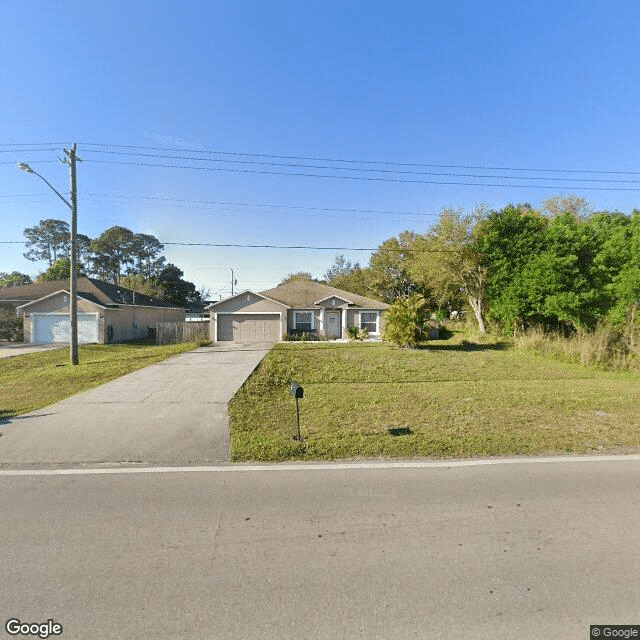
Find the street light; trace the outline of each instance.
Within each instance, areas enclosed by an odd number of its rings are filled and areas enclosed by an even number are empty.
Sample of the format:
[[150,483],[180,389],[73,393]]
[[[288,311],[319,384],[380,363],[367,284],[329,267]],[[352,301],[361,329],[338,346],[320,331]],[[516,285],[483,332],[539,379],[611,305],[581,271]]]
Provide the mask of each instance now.
[[34,174],[46,183],[50,188],[71,210],[71,240],[70,263],[70,349],[71,365],[79,365],[78,350],[77,311],[77,198],[76,171],[76,161],[82,161],[76,155],[77,146],[75,142],[71,150],[63,149],[67,157],[62,161],[70,166],[70,202],[65,198],[44,177],[34,170],[26,162],[18,163],[18,168],[25,172]]

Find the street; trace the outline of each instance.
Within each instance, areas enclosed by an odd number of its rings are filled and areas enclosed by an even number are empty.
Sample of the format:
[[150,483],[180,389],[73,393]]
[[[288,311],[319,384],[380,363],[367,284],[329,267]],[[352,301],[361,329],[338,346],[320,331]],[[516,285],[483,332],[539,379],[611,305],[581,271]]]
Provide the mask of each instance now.
[[206,469],[117,469],[109,473],[77,470],[71,474],[1,475],[3,569],[0,584],[2,628],[11,617],[29,623],[53,621],[63,626],[62,638],[246,639],[317,638],[449,638],[588,639],[590,623],[640,624],[640,570],[640,456],[623,459],[578,461],[565,459],[465,466],[339,465],[222,466]]

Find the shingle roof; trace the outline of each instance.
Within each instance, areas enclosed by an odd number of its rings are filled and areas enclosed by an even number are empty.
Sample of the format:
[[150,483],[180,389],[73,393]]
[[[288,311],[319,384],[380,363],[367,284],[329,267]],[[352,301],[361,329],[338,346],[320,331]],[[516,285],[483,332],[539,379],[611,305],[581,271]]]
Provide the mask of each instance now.
[[283,284],[271,289],[259,292],[260,294],[272,299],[283,303],[293,308],[313,308],[316,302],[323,300],[329,297],[339,297],[353,303],[351,307],[378,309],[385,309],[389,306],[386,303],[312,281],[294,281]]
[[[85,299],[105,306],[120,305],[136,305],[162,307],[177,307],[174,304],[135,292],[129,289],[93,278],[77,278],[77,284],[78,296]],[[23,304],[36,300],[61,290],[69,291],[69,280],[55,280],[57,281],[37,282],[27,285],[0,288],[0,301],[15,302]]]

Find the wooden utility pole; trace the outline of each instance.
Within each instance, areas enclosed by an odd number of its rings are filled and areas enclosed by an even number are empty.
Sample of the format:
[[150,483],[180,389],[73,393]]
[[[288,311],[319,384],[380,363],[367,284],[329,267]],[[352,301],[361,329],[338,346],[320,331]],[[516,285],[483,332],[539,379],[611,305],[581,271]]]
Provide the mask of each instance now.
[[71,231],[70,272],[70,330],[71,334],[70,347],[70,351],[71,365],[79,365],[78,346],[77,305],[77,194],[76,171],[76,162],[82,160],[76,156],[77,146],[75,142],[71,150],[64,149],[66,156],[64,162],[70,166],[70,185]]

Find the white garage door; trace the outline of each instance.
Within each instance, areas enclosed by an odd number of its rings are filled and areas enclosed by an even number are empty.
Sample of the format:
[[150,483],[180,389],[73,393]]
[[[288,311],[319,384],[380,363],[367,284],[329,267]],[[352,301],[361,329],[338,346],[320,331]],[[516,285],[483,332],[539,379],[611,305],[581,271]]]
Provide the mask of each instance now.
[[[34,313],[32,316],[32,341],[37,343],[60,342],[70,342],[70,320],[68,314],[38,314]],[[78,313],[78,343],[93,343],[98,342],[98,329],[99,319],[98,314],[94,314]]]
[[281,336],[281,323],[279,314],[231,314],[227,315],[220,314],[218,317],[218,340],[240,341],[253,342],[274,342],[279,340]]

